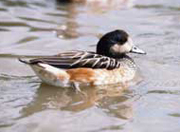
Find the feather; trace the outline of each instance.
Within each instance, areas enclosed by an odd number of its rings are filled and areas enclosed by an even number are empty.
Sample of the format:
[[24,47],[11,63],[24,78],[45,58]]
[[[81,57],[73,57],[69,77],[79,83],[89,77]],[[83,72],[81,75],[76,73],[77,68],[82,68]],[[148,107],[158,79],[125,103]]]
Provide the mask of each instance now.
[[83,68],[81,67],[88,68],[94,68],[92,69],[101,68],[112,69],[120,67],[120,61],[119,61],[116,59],[101,55],[97,54],[93,52],[77,51],[70,51],[62,53],[61,53],[57,55],[53,56],[51,56],[40,58],[33,59],[28,63],[32,64],[43,63],[48,64],[55,67],[60,68],[66,69],[79,68]]

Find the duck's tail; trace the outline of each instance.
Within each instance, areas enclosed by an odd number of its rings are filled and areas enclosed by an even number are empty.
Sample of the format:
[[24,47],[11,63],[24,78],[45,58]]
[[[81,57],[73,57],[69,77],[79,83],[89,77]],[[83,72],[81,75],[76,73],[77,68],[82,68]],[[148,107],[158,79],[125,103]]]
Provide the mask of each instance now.
[[18,58],[19,61],[23,63],[28,64],[28,65],[31,64],[28,60],[25,60],[21,58]]

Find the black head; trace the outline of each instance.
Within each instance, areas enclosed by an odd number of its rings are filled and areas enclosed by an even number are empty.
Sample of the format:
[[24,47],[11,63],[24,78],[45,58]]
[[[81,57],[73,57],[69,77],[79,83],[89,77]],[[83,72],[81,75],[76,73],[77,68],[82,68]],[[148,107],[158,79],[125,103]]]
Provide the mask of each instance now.
[[115,58],[118,58],[125,54],[129,52],[140,53],[140,54],[144,54],[145,52],[134,46],[132,40],[126,32],[122,30],[117,30],[110,32],[106,34],[103,36],[102,37],[99,41],[97,45],[97,51],[95,51],[99,54]]

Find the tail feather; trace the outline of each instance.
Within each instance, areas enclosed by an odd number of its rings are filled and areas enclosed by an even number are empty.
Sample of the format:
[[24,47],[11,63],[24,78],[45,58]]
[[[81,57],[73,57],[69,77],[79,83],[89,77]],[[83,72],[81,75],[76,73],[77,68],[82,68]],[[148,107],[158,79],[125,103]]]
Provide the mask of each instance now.
[[23,60],[22,58],[18,58],[19,61],[26,64],[32,64],[27,60]]

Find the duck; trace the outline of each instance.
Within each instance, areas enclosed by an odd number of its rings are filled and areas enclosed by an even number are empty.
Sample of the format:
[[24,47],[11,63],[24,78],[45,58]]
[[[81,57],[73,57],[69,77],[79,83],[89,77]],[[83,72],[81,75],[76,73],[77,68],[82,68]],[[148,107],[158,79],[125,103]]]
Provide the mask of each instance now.
[[28,60],[23,59],[19,57],[19,61],[26,64],[30,66],[35,73],[44,83],[58,87],[67,88],[73,87],[79,91],[81,86],[93,86],[106,85],[122,83],[128,82],[134,78],[137,70],[137,67],[133,59],[126,54],[129,53],[146,54],[146,52],[134,45],[132,39],[126,31],[118,29],[109,32],[103,35],[98,42],[96,48],[96,52],[90,51],[73,50],[60,53],[56,55],[36,58]]

